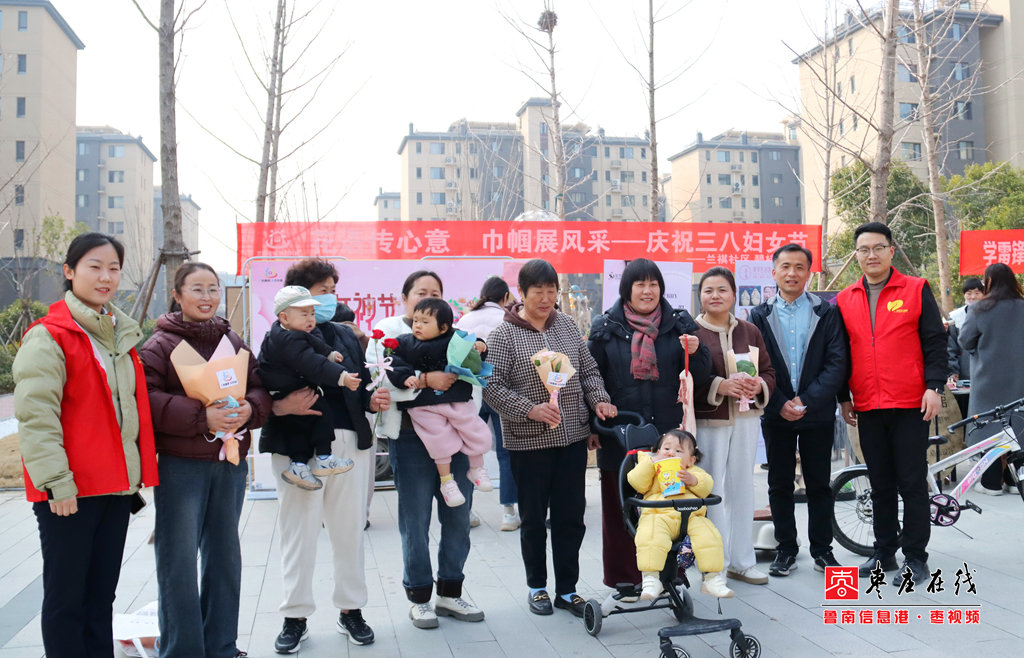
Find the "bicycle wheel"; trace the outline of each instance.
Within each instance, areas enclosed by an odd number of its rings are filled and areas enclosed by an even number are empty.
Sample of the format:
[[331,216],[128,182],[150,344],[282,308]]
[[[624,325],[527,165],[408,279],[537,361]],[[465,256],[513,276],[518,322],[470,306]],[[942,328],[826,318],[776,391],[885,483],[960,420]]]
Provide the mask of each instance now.
[[874,553],[873,512],[871,496],[871,489],[866,466],[858,467],[841,472],[832,483],[831,488],[834,500],[832,523],[834,538],[843,547],[859,555],[870,556]]

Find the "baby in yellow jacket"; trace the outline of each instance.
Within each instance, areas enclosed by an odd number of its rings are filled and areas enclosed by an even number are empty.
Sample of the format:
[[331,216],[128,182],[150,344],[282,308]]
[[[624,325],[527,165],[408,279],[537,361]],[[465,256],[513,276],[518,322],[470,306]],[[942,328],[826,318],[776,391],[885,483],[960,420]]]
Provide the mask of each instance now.
[[[653,452],[638,452],[638,464],[626,475],[630,485],[647,500],[660,500],[686,498],[704,498],[712,492],[713,481],[710,475],[696,465],[701,457],[694,435],[682,430],[670,430],[660,437]],[[643,577],[641,600],[656,599],[662,592],[663,588],[659,577],[674,539],[679,535],[682,513],[672,508],[644,508],[641,514],[636,531],[637,566]],[[704,575],[701,592],[721,598],[733,597],[733,591],[728,588],[724,572],[724,555],[722,538],[715,526],[706,517],[706,507],[690,513],[687,529],[697,566]]]

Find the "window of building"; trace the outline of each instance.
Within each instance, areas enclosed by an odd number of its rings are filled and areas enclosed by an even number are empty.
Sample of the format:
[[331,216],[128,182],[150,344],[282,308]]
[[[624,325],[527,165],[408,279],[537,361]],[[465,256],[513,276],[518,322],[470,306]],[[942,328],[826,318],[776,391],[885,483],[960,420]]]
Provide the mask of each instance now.
[[108,234],[124,234],[124,221],[108,221],[107,224]]
[[14,247],[16,250],[20,250],[24,249],[24,242],[25,230],[20,228],[14,230]]
[[611,205],[611,195],[605,195],[605,203],[606,207],[610,207]]
[[856,89],[855,84],[855,76],[851,76],[850,79],[849,83],[849,87],[850,93],[855,93]]
[[706,173],[706,182],[707,184],[711,184],[712,180],[712,176],[709,172],[707,175]]
[[646,148],[641,148],[640,151],[640,158],[642,159],[646,159]]
[[611,179],[611,171],[609,170],[605,170],[605,181],[610,181]]
[[125,179],[125,172],[122,170],[108,170],[108,183],[124,183]]
[[585,155],[589,156],[590,157],[597,157],[597,147],[595,146],[589,146],[585,151]]
[[719,197],[718,204],[719,202],[719,208],[724,209],[731,209],[732,203],[731,197]]
[[460,156],[461,152],[461,143],[456,142],[455,147],[455,154]]
[[752,186],[759,186],[759,176],[757,175],[752,175]]
[[76,177],[77,181],[81,182],[85,182],[87,179],[87,169],[78,169],[76,173]]
[[845,124],[844,120],[840,119],[838,127],[840,136],[844,135],[845,133]]
[[445,153],[445,144],[442,142],[431,142],[429,148],[430,154],[437,155]]
[[445,193],[441,192],[431,192],[431,204],[436,205],[444,205],[446,202]]
[[469,173],[470,171],[470,179],[476,179],[477,177],[477,169],[475,168],[470,168]]
[[760,201],[758,197],[756,197],[752,199],[752,205],[753,209],[759,209],[760,207]]
[[951,26],[951,36],[953,40],[958,41],[962,39],[964,35],[963,26],[959,23],[953,23]]
[[17,72],[19,75],[23,75],[27,73],[27,54],[18,54],[17,59]]
[[720,150],[716,152],[717,161],[723,163],[730,162],[730,152],[725,150]]
[[969,64],[961,62],[955,63],[953,69],[954,79],[958,81],[966,81],[970,76],[970,68]]
[[16,162],[24,162],[25,158],[25,140],[17,140],[15,143],[15,158]]
[[16,97],[16,118],[24,118],[26,114],[26,97]]
[[901,159],[908,161],[919,161],[921,158],[921,143],[905,142],[901,142]]
[[420,167],[416,167],[415,170],[415,176],[418,180],[422,178],[422,171]]
[[18,31],[27,31],[28,27],[28,11],[18,11]]
[[751,152],[751,163],[757,163],[758,161],[758,155],[756,151],[755,152]]
[[710,161],[711,159],[710,150],[706,150],[705,153],[705,159],[706,161]]
[[606,146],[604,148],[604,157],[609,159],[610,155],[610,147]]
[[843,95],[843,91],[842,82],[840,81],[836,83],[836,96],[841,99]]
[[789,139],[794,142],[797,138],[797,131],[795,127],[789,127],[788,129]]
[[635,195],[625,195],[625,194],[621,196],[621,207],[631,207],[635,206]]
[[897,36],[900,43],[910,44],[915,43],[915,37],[912,29],[906,25],[897,25]]
[[854,52],[854,48],[853,39],[851,38],[852,39],[848,39],[848,53],[851,57],[852,56]]
[[392,200],[392,207],[396,209],[400,209],[401,207],[401,203],[400,199],[396,199]]
[[899,114],[900,118],[910,121],[915,121],[918,117],[918,103],[899,102]]
[[570,177],[575,180],[579,180],[585,176],[585,170],[581,167],[574,167],[570,169]]
[[496,140],[491,142],[491,151],[494,152],[498,152],[500,148],[500,143]]
[[430,179],[439,180],[445,180],[444,167],[429,167],[429,175]]
[[422,146],[421,142],[416,142],[415,148],[415,152],[418,154],[422,154]]
[[569,192],[569,198],[575,205],[579,206],[585,204],[585,194],[580,191]]
[[548,134],[548,127],[546,123],[547,122],[541,122],[539,127],[539,131],[540,135],[545,136]]
[[769,206],[776,208],[783,208],[783,197],[777,196],[769,197]]
[[713,198],[709,196],[709,197],[706,198],[706,207],[708,208],[712,208],[713,206]]
[[499,188],[491,191],[491,203],[500,203],[502,200],[502,192]]
[[744,174],[740,174],[740,183],[741,185],[745,185],[746,181],[745,180],[745,176]]
[[630,183],[635,182],[635,172],[631,171],[620,171],[620,182]]
[[973,160],[974,158],[973,152],[974,146],[973,141],[960,141],[958,144],[958,155],[960,160]]
[[78,145],[78,155],[88,155],[90,150],[89,144],[81,141]]
[[88,195],[84,194],[76,195],[76,203],[77,207],[82,208],[87,208],[89,205],[89,199]]
[[417,205],[422,205],[422,203],[423,197],[422,192],[416,192],[416,201]]
[[852,117],[852,131],[856,131],[858,127],[858,117],[855,113]]
[[963,120],[972,120],[972,113],[971,102],[967,101],[968,102],[957,101],[955,106],[956,118]]
[[646,171],[642,171],[641,174],[641,182],[647,182],[648,179]]
[[590,178],[593,182],[598,180],[598,170],[595,169],[590,172]]
[[124,157],[125,153],[125,149],[124,145],[109,145],[108,148],[108,158],[117,158]]
[[642,205],[645,207],[649,206],[648,205],[648,195],[642,195]]
[[918,81],[916,75],[916,66],[909,67],[901,63],[897,63],[897,81],[915,83]]
[[780,160],[781,155],[779,151],[775,150],[770,150],[772,151],[768,151],[768,156],[769,160],[777,161]]
[[777,185],[782,184],[783,180],[782,178],[782,174],[770,174],[770,182]]
[[108,196],[108,209],[124,209],[124,196]]
[[496,177],[501,177],[504,172],[504,167],[499,165],[492,166],[492,176]]
[[717,180],[718,184],[723,185],[731,185],[731,174],[717,174]]
[[469,145],[469,152],[471,155],[477,153],[477,147],[475,142],[471,142]]
[[846,157],[847,156],[843,155],[840,158],[840,162],[841,168],[842,168],[846,166]]
[[627,159],[632,159],[634,156],[634,151],[633,147],[620,147],[619,152],[620,158]]
[[747,200],[746,197],[741,197],[740,202],[741,206],[740,204],[741,209],[746,209],[747,204]]

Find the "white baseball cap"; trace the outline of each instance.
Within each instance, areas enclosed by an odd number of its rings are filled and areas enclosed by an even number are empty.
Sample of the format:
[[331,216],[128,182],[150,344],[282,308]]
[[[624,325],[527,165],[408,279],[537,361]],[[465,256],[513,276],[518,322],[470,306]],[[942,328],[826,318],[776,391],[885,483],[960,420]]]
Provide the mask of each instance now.
[[320,305],[320,302],[313,299],[310,292],[307,288],[300,286],[285,286],[275,294],[274,301],[274,305],[275,315],[280,313],[286,309],[292,307],[307,307]]

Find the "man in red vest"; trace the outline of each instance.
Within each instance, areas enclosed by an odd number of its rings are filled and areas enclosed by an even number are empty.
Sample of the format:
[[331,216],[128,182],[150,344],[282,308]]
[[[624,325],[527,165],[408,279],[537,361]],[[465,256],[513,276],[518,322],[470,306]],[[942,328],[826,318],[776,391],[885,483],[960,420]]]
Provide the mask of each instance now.
[[[841,402],[842,417],[849,424],[859,427],[860,442],[871,484],[875,541],[874,555],[859,569],[864,577],[877,567],[889,572],[898,568],[895,556],[901,542],[905,560],[901,572],[909,569],[915,584],[924,586],[930,577],[926,549],[930,533],[926,454],[929,422],[941,409],[941,391],[947,376],[946,339],[937,303],[925,279],[904,275],[890,265],[895,251],[889,227],[882,223],[872,222],[859,226],[854,233],[856,256],[864,277],[838,294],[837,301],[849,338],[851,359],[849,386],[852,401]],[[899,536],[898,495],[904,500],[902,543]]]

